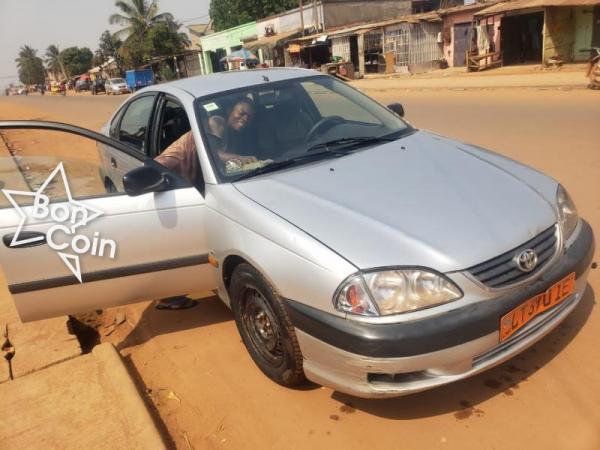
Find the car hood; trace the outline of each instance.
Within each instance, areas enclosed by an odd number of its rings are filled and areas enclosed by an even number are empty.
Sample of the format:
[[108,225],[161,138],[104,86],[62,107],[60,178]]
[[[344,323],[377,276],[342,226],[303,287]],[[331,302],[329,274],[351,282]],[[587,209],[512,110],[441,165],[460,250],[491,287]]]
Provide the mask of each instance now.
[[[521,180],[504,168],[485,160],[485,152],[477,153],[477,149],[421,131],[402,139],[342,157],[238,182],[234,185],[241,193],[308,233],[361,269],[399,265],[431,267],[444,273],[470,267],[520,245],[555,223],[556,217],[555,207],[525,180]],[[547,177],[547,183],[556,183]]]

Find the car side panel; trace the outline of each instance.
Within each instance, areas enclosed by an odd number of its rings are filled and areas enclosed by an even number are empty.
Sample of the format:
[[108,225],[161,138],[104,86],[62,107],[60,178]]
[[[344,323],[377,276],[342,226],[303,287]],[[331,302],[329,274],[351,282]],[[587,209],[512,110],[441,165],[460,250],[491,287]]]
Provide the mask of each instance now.
[[207,216],[207,239],[211,251],[219,262],[219,296],[229,305],[229,299],[222,277],[223,263],[228,256],[240,256],[254,266],[275,288],[280,295],[339,316],[345,316],[333,307],[332,297],[341,282],[357,270],[354,266],[310,236],[241,194],[234,186],[227,184],[207,186],[206,198],[208,207]]

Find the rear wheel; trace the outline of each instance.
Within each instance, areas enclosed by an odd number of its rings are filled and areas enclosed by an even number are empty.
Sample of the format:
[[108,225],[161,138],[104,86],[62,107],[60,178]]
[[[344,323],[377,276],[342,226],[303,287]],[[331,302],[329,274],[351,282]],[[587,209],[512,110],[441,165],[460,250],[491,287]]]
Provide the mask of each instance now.
[[230,288],[231,304],[238,330],[249,353],[260,369],[270,378],[282,385],[290,387],[296,386],[305,381],[302,365],[302,356],[296,336],[292,325],[281,300],[273,288],[258,271],[248,264],[243,263],[236,268],[232,276]]

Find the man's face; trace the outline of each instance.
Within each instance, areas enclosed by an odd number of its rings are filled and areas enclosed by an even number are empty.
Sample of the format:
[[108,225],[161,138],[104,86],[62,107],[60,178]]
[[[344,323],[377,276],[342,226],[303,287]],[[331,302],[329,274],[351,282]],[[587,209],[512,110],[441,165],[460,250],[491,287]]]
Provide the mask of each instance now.
[[250,122],[253,116],[253,109],[249,104],[244,102],[240,102],[235,105],[232,111],[229,116],[228,121],[228,126],[236,131],[240,131],[246,127]]

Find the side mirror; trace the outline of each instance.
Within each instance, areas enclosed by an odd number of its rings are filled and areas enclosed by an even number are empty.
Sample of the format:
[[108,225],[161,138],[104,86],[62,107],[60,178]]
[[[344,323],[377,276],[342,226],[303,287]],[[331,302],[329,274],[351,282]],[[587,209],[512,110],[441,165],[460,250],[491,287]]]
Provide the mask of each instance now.
[[388,108],[401,117],[404,117],[404,109],[401,103],[393,103],[388,105]]
[[155,167],[151,166],[141,166],[126,173],[123,177],[123,183],[125,191],[129,196],[137,196],[152,192],[157,192],[165,190],[169,187],[169,181],[163,173]]

